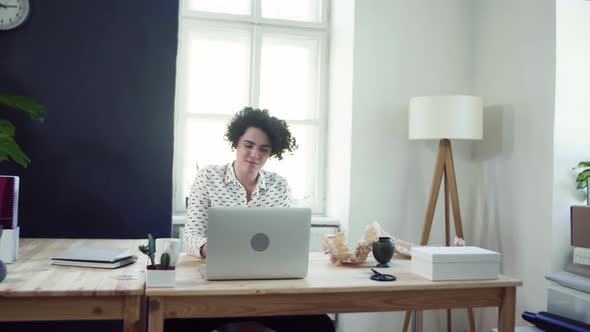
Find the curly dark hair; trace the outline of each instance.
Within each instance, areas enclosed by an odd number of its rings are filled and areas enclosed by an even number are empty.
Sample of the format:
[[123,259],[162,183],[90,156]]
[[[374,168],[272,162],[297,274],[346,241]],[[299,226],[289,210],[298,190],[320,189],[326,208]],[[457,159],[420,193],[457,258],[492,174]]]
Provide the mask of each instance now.
[[296,140],[291,133],[286,122],[270,115],[268,110],[254,109],[250,107],[246,107],[235,114],[231,121],[227,124],[225,135],[225,139],[230,142],[232,149],[236,149],[240,138],[245,133],[248,128],[253,127],[260,129],[268,135],[271,145],[271,150],[270,157],[275,157],[281,161],[283,154],[287,151],[292,152],[298,148]]

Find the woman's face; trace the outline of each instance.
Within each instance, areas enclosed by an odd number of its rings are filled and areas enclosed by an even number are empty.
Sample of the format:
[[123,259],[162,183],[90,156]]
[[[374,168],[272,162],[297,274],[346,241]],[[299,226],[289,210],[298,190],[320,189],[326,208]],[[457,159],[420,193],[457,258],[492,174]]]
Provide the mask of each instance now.
[[271,144],[267,134],[263,131],[254,127],[249,127],[240,138],[236,150],[236,164],[241,170],[251,174],[257,174],[262,169],[269,157],[272,150]]

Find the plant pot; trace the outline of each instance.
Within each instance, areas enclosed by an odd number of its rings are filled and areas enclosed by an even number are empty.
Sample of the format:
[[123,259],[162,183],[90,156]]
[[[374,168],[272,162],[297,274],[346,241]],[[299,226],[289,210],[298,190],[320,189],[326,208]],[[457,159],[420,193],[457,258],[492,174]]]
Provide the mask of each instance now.
[[6,277],[7,273],[7,269],[3,261],[1,259],[0,261],[0,282],[2,282]]
[[175,285],[176,274],[176,270],[154,270],[146,269],[146,287],[153,288],[174,287]]
[[0,238],[0,260],[4,261],[4,263],[8,264],[13,262],[17,259],[18,255],[19,243],[19,232],[20,228],[16,227],[15,229],[3,229],[2,234]]

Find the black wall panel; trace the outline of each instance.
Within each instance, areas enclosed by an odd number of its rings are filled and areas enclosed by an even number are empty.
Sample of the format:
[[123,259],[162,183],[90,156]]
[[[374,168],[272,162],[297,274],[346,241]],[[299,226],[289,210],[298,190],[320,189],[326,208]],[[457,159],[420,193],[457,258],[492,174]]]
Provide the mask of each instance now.
[[111,0],[91,1],[69,0],[31,0],[31,16],[27,23],[18,29],[0,32],[0,94],[19,94],[35,98],[48,108],[48,116],[43,124],[31,121],[26,115],[4,108],[0,108],[0,118],[12,120],[16,127],[16,140],[31,159],[31,164],[25,169],[12,162],[0,162],[0,173],[21,176],[19,221],[22,237],[144,238],[148,231],[158,236],[169,236],[171,230],[174,103],[178,18],[178,0]]

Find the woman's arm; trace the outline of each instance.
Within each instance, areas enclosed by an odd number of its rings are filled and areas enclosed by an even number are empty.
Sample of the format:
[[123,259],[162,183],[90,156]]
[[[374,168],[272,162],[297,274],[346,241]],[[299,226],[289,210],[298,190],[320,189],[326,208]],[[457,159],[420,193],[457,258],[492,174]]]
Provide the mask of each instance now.
[[206,236],[207,234],[208,210],[211,204],[207,188],[208,178],[206,169],[202,169],[197,176],[191,187],[187,210],[187,215],[184,232],[184,243],[186,252],[192,255],[204,258],[201,254],[201,248],[206,244],[207,240]]

